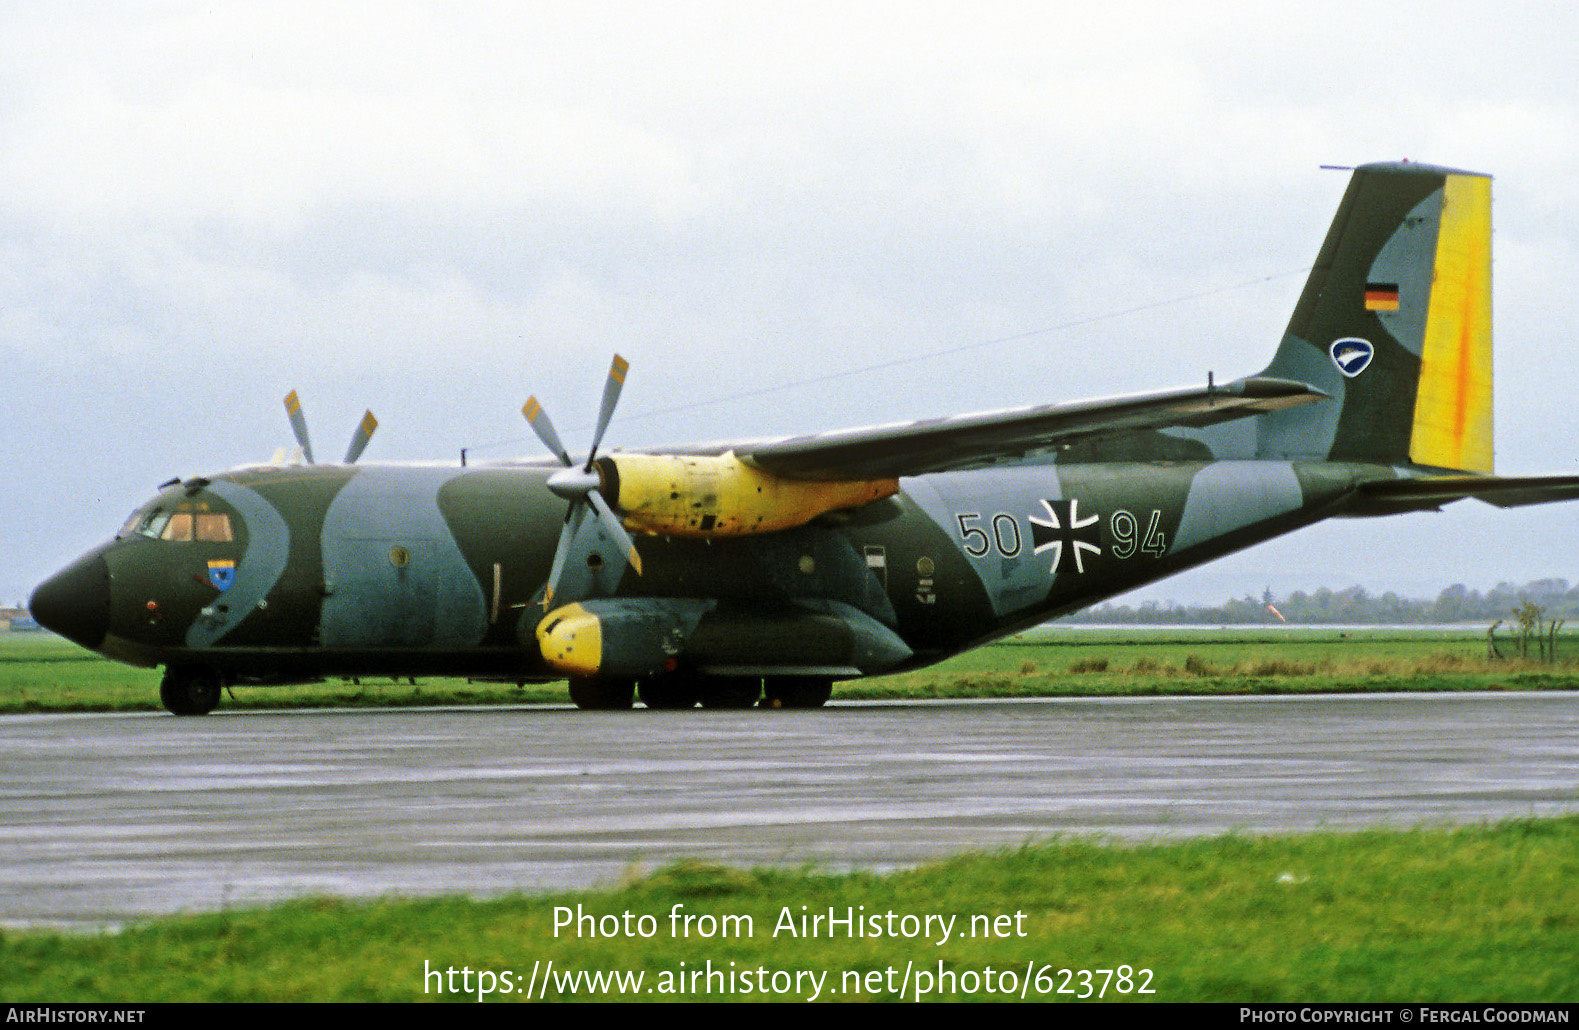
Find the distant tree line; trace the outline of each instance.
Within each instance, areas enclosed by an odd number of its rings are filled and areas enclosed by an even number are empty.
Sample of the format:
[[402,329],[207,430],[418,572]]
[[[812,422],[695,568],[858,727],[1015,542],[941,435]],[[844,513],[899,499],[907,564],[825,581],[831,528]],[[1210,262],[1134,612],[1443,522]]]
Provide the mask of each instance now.
[[1310,592],[1298,590],[1284,597],[1274,597],[1269,589],[1259,599],[1250,595],[1212,606],[1163,604],[1150,600],[1137,605],[1108,603],[1078,612],[1060,621],[1076,623],[1149,624],[1275,624],[1280,620],[1267,606],[1275,608],[1289,623],[1314,625],[1331,624],[1417,624],[1509,621],[1526,602],[1536,605],[1549,620],[1579,617],[1579,586],[1571,587],[1565,579],[1543,579],[1520,585],[1504,582],[1483,593],[1458,583],[1446,588],[1434,599],[1409,599],[1390,591],[1376,596],[1358,585],[1339,590],[1322,587]]

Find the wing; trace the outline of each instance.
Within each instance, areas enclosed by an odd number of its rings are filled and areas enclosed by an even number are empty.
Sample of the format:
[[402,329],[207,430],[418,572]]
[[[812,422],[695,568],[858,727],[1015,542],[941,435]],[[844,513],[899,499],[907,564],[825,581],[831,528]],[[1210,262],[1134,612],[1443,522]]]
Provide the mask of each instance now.
[[1226,384],[972,414],[732,445],[737,455],[748,464],[790,480],[865,480],[917,475],[966,468],[1098,436],[1177,427],[1201,427],[1327,398],[1327,394],[1304,383],[1267,377],[1251,377]]

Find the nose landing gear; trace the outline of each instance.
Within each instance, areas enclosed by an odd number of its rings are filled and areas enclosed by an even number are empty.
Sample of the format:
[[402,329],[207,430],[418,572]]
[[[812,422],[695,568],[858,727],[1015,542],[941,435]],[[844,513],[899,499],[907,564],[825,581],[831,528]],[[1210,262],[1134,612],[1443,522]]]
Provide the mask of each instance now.
[[161,700],[168,711],[176,715],[204,715],[212,711],[219,703],[223,686],[222,678],[212,670],[199,667],[168,666],[159,688]]

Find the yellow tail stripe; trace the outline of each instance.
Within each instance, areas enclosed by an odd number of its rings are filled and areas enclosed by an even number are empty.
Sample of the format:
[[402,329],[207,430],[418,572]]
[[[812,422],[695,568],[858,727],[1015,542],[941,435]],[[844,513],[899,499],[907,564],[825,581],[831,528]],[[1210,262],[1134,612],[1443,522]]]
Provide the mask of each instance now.
[[1445,183],[1433,278],[1423,342],[1421,368],[1410,451],[1410,459],[1418,464],[1486,473],[1493,472],[1490,178],[1476,175],[1448,175]]

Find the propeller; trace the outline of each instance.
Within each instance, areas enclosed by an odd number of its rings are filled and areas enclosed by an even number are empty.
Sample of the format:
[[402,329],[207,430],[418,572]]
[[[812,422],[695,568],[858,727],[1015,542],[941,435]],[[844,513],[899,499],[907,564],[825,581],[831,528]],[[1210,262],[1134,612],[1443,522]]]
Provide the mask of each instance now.
[[[315,464],[305,418],[297,392],[293,389],[286,397],[284,403],[293,432],[307,464]],[[342,463],[354,464],[368,445],[378,425],[377,420],[369,409],[364,415],[353,435]]]
[[593,564],[595,556],[584,547],[578,549],[576,543],[589,512],[598,519],[601,529],[623,553],[626,561],[640,575],[642,570],[640,557],[629,534],[602,494],[602,478],[595,465],[598,447],[611,419],[629,367],[622,357],[615,355],[605,386],[593,440],[584,465],[578,466],[571,459],[546,412],[533,395],[521,410],[537,436],[565,467],[549,476],[547,486],[554,493],[570,502],[544,593],[543,605],[546,610],[552,607],[553,599],[571,557]]

